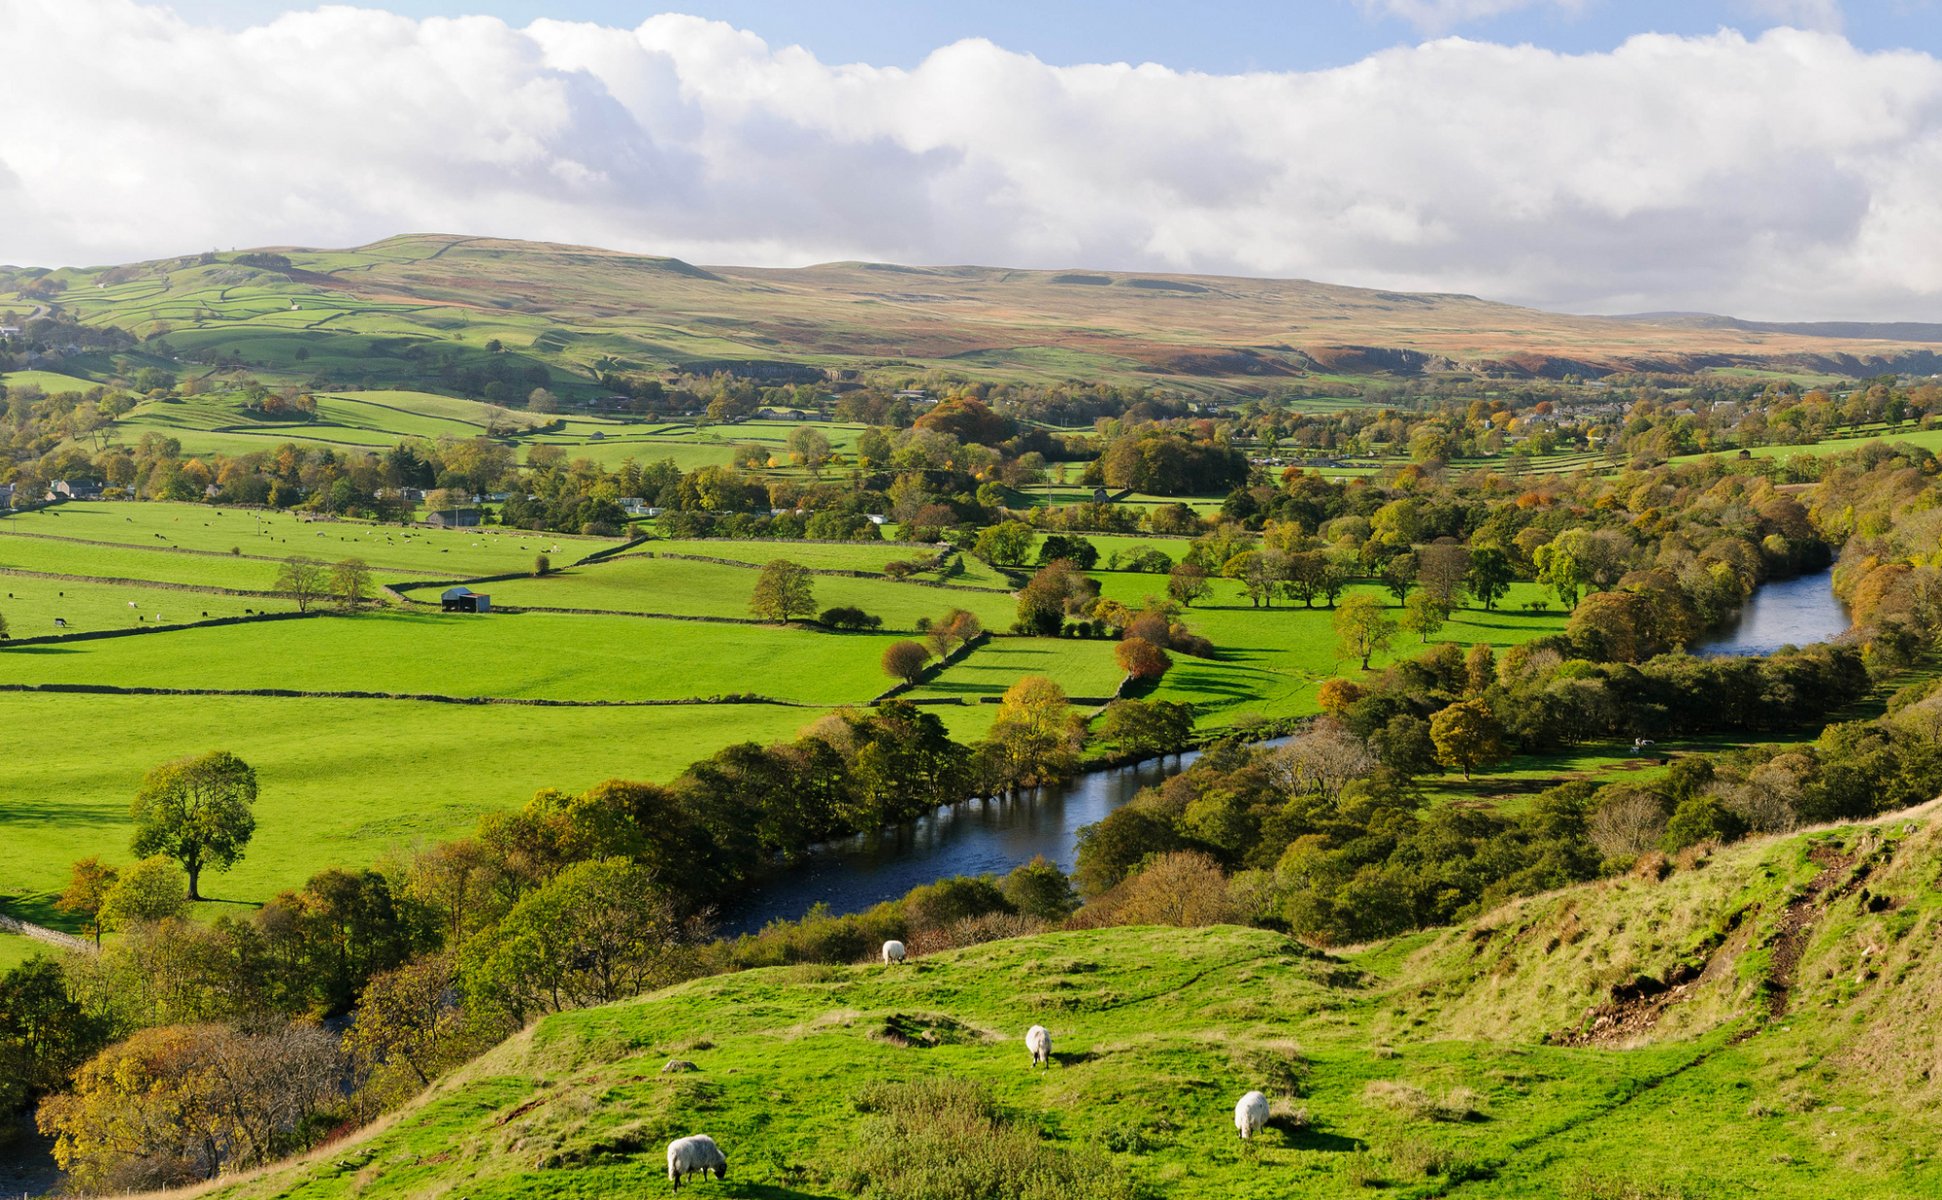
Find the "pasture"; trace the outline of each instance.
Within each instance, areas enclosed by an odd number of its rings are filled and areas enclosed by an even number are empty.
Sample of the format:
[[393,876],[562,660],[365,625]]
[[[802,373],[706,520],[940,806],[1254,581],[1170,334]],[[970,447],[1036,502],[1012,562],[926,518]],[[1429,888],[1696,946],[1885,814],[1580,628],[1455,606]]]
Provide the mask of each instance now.
[[[208,591],[165,586],[50,578],[0,568],[0,615],[6,618],[12,638],[114,630],[148,630],[208,619],[293,610],[295,605],[285,598],[270,596],[238,596]],[[0,562],[6,562],[6,545],[0,541]],[[55,626],[56,619],[65,621],[65,628]]]
[[245,858],[231,872],[209,876],[210,913],[227,904],[256,904],[330,866],[366,867],[393,851],[464,834],[484,812],[517,807],[543,787],[582,789],[609,778],[667,780],[697,759],[735,742],[787,740],[822,714],[818,709],[769,705],[565,708],[420,702],[211,696],[68,695],[0,692],[0,726],[34,730],[34,754],[14,756],[0,776],[0,893],[10,914],[63,928],[73,924],[50,907],[72,861],[91,854],[128,863],[129,805],[144,771],[167,759],[222,748],[254,766],[260,781],[256,834]]
[[531,570],[537,555],[545,552],[558,567],[618,544],[615,540],[491,528],[449,530],[337,521],[267,509],[230,509],[186,503],[74,502],[0,518],[0,567],[90,576],[262,590],[272,587],[280,561],[302,555],[331,563],[350,556],[364,559],[379,582],[391,578],[467,578]]
[[[506,580],[489,586],[495,605],[750,619],[748,603],[759,573],[759,565],[736,566],[630,554],[537,578]],[[1007,593],[820,574],[813,578],[815,609],[851,605],[882,618],[884,630],[913,630],[919,618],[936,618],[955,606],[976,613],[987,628],[1006,629],[1016,616],[1016,601]],[[778,548],[772,557],[789,558],[788,549]],[[413,591],[415,599],[435,598]]]
[[596,701],[678,700],[750,693],[813,706],[864,702],[888,685],[877,663],[891,635],[830,633],[798,628],[743,626],[621,616],[384,612],[353,616],[321,615],[300,621],[172,631],[166,634],[0,650],[0,684],[92,684],[210,690],[286,689],[309,692],[362,691],[459,697]]
[[1110,698],[1124,676],[1114,657],[1115,644],[1111,641],[1032,637],[995,638],[909,693],[913,697],[956,697],[962,700],[996,699],[1021,677],[1032,675],[1047,676],[1076,698]]

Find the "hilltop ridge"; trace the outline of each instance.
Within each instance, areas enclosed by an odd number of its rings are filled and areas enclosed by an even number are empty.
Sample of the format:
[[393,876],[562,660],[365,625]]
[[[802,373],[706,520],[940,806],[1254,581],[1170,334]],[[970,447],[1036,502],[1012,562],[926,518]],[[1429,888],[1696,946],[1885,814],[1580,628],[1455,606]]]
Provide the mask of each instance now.
[[1743,367],[1856,375],[1939,369],[1933,326],[1778,325],[1685,315],[1616,318],[1550,313],[1453,293],[1418,294],[1307,281],[1080,269],[1048,270],[839,262],[796,268],[704,266],[669,257],[496,238],[423,234],[394,237],[350,250],[279,247],[83,269],[0,269],[0,305],[57,305],[85,322],[119,325],[144,338],[164,334],[177,352],[237,357],[255,367],[301,371],[344,361],[383,384],[407,375],[405,357],[429,349],[479,354],[489,342],[557,374],[559,385],[593,387],[604,372],[734,369],[750,373],[948,371],[976,377],[1034,382],[1152,382],[1209,391],[1245,392],[1304,382],[1323,385],[1358,376],[1467,373],[1522,378]]
[[[958,1078],[988,1091],[1004,1120],[1039,1130],[1038,1145],[1137,1195],[1248,1197],[1393,1195],[1503,1197],[1932,1196],[1942,1183],[1934,1126],[1936,1026],[1942,967],[1934,954],[1942,820],[1935,803],[1874,822],[1768,839],[1509,904],[1467,924],[1331,956],[1266,930],[1105,928],[993,942],[917,960],[903,968],[795,966],[701,979],[623,1004],[551,1016],[443,1080],[392,1119],[305,1159],[211,1189],[228,1197],[420,1196],[594,1195],[657,1188],[668,1138],[707,1130],[725,1146],[734,1170],[721,1195],[812,1197],[851,1195],[869,1138],[884,1136],[872,1084]],[[1238,1142],[1229,1120],[1234,1098],[1253,1086],[1270,1092],[1284,1118],[1254,1145]],[[1020,1037],[1036,1021],[1053,1030],[1055,1068],[1032,1073]],[[662,1071],[669,1058],[693,1061],[695,1071]]]

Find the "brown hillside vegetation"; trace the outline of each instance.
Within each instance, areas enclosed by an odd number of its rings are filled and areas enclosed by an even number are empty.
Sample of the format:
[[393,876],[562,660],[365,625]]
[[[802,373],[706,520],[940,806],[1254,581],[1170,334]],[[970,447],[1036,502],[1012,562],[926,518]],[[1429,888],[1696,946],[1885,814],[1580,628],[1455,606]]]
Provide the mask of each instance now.
[[1417,375],[1462,370],[1526,377],[1752,366],[1844,373],[1936,368],[1938,346],[1929,327],[1840,325],[1782,327],[1684,317],[1607,318],[1556,314],[1455,294],[1409,294],[1295,280],[846,262],[793,269],[694,266],[678,260],[581,247],[446,235],[398,237],[346,252],[276,247],[291,263],[286,270],[184,259],[54,275],[75,314],[151,333],[157,321],[194,317],[200,329],[303,327],[303,337],[363,328],[361,316],[291,319],[290,305],[262,299],[286,294],[304,313],[365,304],[385,306],[389,329],[449,337],[455,322],[508,321],[542,335],[534,350],[584,364],[707,368],[799,364],[828,368],[947,368],[975,375],[1116,381],[1146,380],[1256,390],[1267,383],[1315,375]]

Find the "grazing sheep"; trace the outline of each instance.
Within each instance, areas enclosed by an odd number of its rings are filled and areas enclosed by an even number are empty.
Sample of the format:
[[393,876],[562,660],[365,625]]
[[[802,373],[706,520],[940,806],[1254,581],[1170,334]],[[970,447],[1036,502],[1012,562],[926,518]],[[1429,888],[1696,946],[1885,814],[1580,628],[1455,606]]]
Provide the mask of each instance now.
[[896,940],[889,940],[883,944],[881,952],[883,961],[886,965],[903,962],[906,957],[906,948],[903,942]]
[[671,1141],[667,1148],[668,1175],[677,1192],[685,1176],[698,1172],[705,1178],[711,1169],[718,1179],[725,1180],[727,1172],[726,1157],[708,1135],[693,1135]]
[[1049,1067],[1051,1048],[1051,1039],[1048,1030],[1039,1025],[1032,1025],[1025,1034],[1025,1043],[1030,1054],[1033,1067],[1044,1066]]
[[1235,1124],[1242,1139],[1248,1139],[1265,1127],[1270,1115],[1269,1101],[1261,1091],[1250,1091],[1241,1098],[1235,1108]]

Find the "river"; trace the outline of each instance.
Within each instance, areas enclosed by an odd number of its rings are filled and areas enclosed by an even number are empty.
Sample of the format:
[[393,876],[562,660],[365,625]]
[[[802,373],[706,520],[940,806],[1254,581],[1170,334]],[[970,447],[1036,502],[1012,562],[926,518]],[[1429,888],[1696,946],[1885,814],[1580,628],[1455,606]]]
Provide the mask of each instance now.
[[1802,646],[1830,640],[1847,631],[1851,623],[1848,613],[1832,591],[1831,573],[1823,571],[1765,584],[1756,590],[1743,608],[1739,619],[1720,635],[1702,642],[1694,652],[1709,656],[1745,656],[1769,654],[1787,645]]
[[753,891],[748,902],[725,914],[722,930],[729,934],[752,932],[774,918],[796,919],[820,901],[839,914],[860,911],[945,877],[1003,874],[1041,854],[1069,872],[1075,863],[1077,833],[1130,800],[1140,789],[1180,772],[1199,757],[1197,751],[1129,766],[1089,772],[1063,788],[1039,790],[1016,799],[975,799],[944,808],[911,824],[818,846],[807,862]]
[[[973,800],[943,809],[910,825],[818,847],[805,864],[753,891],[746,903],[725,914],[723,929],[728,933],[752,932],[772,919],[795,919],[820,901],[839,914],[859,911],[939,879],[960,875],[1002,874],[1040,854],[1071,871],[1079,828],[1102,819],[1144,787],[1182,771],[1199,756],[1192,753],[1084,775],[1068,787],[1043,791],[1015,800]],[[1820,572],[1765,584],[1754,593],[1732,626],[1694,648],[1698,654],[1746,656],[1770,653],[1785,645],[1805,645],[1834,638],[1850,627],[1848,614],[1832,593],[1830,574]]]

